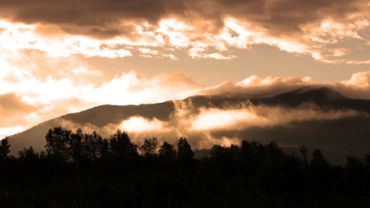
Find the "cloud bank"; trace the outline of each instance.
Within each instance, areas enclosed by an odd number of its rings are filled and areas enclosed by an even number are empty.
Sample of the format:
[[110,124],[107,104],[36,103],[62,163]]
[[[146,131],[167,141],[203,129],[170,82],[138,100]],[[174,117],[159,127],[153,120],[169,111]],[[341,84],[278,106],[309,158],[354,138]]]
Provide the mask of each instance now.
[[327,63],[362,64],[369,64],[370,57],[361,55],[369,51],[370,6],[366,0],[349,0],[344,2],[340,0],[326,0],[322,1],[302,0],[251,0],[247,1],[235,0],[230,1],[218,0],[138,0],[117,1],[113,0],[104,1],[94,0],[41,1],[37,0],[19,0],[15,1],[3,0],[0,3],[0,38],[11,48],[40,50],[52,56],[66,56],[81,55],[88,57],[122,58],[132,56],[169,58],[173,60],[178,60],[173,50],[186,50],[189,56],[195,59],[211,59],[228,60],[237,57],[231,49],[248,49],[255,45],[269,45],[289,53],[312,56],[316,60]]
[[352,15],[362,11],[368,5],[367,1],[359,0],[351,0],[344,2],[340,0],[325,0],[321,1],[303,0],[252,0],[248,1],[236,0],[227,1],[223,0],[176,0],[134,0],[118,1],[110,0],[106,1],[92,0],[87,1],[83,0],[67,0],[62,2],[54,0],[49,1],[31,0],[19,0],[15,1],[3,0],[0,3],[2,6],[0,10],[3,16],[12,20],[31,23],[56,24],[68,31],[73,32],[83,32],[93,34],[101,34],[107,36],[125,33],[129,33],[127,27],[119,27],[124,20],[128,22],[143,21],[155,24],[164,18],[171,17],[176,17],[190,22],[194,18],[210,21],[216,26],[222,24],[223,18],[231,16],[253,22],[276,33],[299,31],[301,25],[327,18],[345,19]]

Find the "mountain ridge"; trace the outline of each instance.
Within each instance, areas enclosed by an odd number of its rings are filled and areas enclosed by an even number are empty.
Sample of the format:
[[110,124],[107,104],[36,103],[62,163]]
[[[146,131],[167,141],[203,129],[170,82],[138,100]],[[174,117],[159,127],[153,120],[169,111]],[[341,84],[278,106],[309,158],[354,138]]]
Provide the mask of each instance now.
[[[239,105],[247,102],[253,105],[278,106],[282,106],[286,108],[295,108],[305,103],[312,103],[323,109],[343,110],[348,109],[362,112],[364,116],[370,112],[370,100],[353,99],[346,97],[334,90],[324,87],[317,87],[315,88],[300,88],[283,93],[270,97],[252,97],[237,95],[193,96],[183,100],[173,101],[168,101],[160,103],[135,105],[102,105],[74,113],[67,114],[41,123],[23,132],[10,136],[10,141],[13,147],[12,152],[14,154],[23,148],[32,146],[37,150],[42,150],[44,145],[44,136],[49,128],[60,126],[64,123],[70,122],[82,126],[91,125],[101,128],[110,124],[118,124],[124,120],[134,116],[140,116],[149,119],[157,119],[160,121],[169,121],[176,109],[175,102],[181,102],[190,103],[195,109],[204,108],[218,108],[222,110],[228,105]],[[301,124],[296,124],[298,133],[300,128],[305,129],[302,122]],[[363,132],[367,126],[357,125],[364,129],[358,129]],[[308,124],[316,127],[314,128],[321,128],[315,124]],[[325,121],[329,125],[330,127],[330,121]],[[250,132],[255,131],[251,128]],[[354,131],[350,130],[348,134]],[[272,137],[275,133],[271,133]],[[268,135],[263,136],[268,138]],[[326,131],[321,129],[320,131]]]

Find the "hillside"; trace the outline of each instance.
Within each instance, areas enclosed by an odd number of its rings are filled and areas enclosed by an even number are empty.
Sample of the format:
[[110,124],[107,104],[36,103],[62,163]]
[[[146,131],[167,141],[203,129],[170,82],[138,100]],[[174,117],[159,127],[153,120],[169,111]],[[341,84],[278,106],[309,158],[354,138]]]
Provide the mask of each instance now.
[[[187,98],[181,102],[191,106],[192,112],[191,116],[199,113],[199,109],[213,109],[226,110],[233,106],[266,106],[273,109],[284,109],[283,112],[298,109],[305,105],[314,106],[314,112],[332,112],[337,113],[350,111],[356,112],[356,116],[345,116],[334,119],[303,119],[266,126],[254,126],[246,128],[236,128],[209,131],[209,135],[219,138],[225,137],[252,140],[257,140],[263,142],[277,141],[282,147],[293,148],[303,145],[314,148],[319,146],[329,158],[335,161],[341,160],[349,153],[360,154],[370,149],[370,119],[368,115],[370,111],[370,101],[347,98],[339,93],[328,88],[302,88],[270,97],[250,97],[239,95],[198,96]],[[139,116],[148,120],[155,119],[161,122],[166,122],[170,125],[174,125],[173,117],[177,110],[176,103],[182,101],[169,101],[163,103],[125,106],[107,105],[99,106],[77,113],[69,114],[47,121],[21,133],[11,136],[12,151],[13,155],[23,148],[32,146],[37,150],[42,150],[45,144],[44,137],[49,128],[60,126],[68,128],[89,128],[97,131],[105,136],[110,135],[103,129],[108,126],[119,127],[121,122],[133,116]],[[199,142],[204,136],[188,134],[190,141]],[[312,112],[311,106],[307,108],[307,112]],[[299,114],[304,117],[304,113]]]

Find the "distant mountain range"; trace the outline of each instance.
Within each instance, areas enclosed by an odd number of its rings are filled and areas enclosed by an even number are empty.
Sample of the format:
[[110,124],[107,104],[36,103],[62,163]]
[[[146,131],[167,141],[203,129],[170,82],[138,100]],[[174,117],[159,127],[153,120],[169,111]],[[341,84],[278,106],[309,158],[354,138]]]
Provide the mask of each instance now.
[[[293,150],[302,145],[306,146],[311,150],[316,147],[322,149],[328,158],[333,161],[343,161],[346,155],[351,154],[358,155],[370,150],[370,100],[351,99],[329,88],[321,87],[306,87],[272,96],[246,96],[242,94],[235,94],[208,96],[199,96],[189,97],[181,102],[191,103],[192,108],[196,111],[201,108],[224,109],[230,108],[230,106],[246,106],[250,105],[257,106],[277,107],[287,109],[295,109],[302,105],[309,104],[319,108],[322,112],[331,111],[339,112],[348,110],[358,112],[356,116],[342,117],[335,119],[329,119],[325,120],[319,119],[294,121],[271,126],[259,126],[242,129],[231,129],[212,132],[212,136],[226,136],[232,138],[236,138],[266,142],[275,141],[288,150]],[[18,134],[11,136],[10,142],[12,146],[12,153],[14,154],[23,148],[32,146],[37,150],[42,150],[45,144],[44,137],[48,129],[58,126],[71,127],[84,127],[89,126],[98,131],[106,126],[117,126],[124,120],[128,119],[132,116],[139,116],[149,119],[156,119],[160,121],[170,121],[176,110],[176,102],[172,101],[162,103],[150,104],[121,106],[113,105],[105,105],[99,106],[77,113],[68,114],[42,123],[32,128]]]

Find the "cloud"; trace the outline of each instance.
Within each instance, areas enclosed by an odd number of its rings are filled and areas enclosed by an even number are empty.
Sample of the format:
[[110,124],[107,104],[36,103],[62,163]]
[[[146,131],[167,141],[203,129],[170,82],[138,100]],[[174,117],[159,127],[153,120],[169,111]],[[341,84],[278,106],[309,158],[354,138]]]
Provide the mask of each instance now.
[[[88,80],[83,81],[66,78],[57,79],[53,78],[39,79],[29,74],[22,74],[16,78],[18,81],[4,79],[0,80],[0,111],[1,115],[10,116],[7,120],[3,119],[0,123],[0,128],[16,125],[28,128],[38,123],[67,113],[76,112],[99,105],[108,104],[124,105],[163,102],[173,99],[183,99],[193,94],[194,90],[198,88],[198,84],[182,74],[160,74],[153,77],[149,77],[132,71],[127,73],[123,73],[110,80],[105,81],[100,85],[91,84]],[[84,70],[78,72],[83,79]],[[8,76],[8,73],[3,73],[4,77]]]
[[20,97],[14,93],[8,93],[10,94],[6,94],[0,95],[0,104],[2,112],[3,113],[7,111],[11,112],[28,112],[34,110],[34,106],[32,106],[22,101]]
[[173,100],[175,108],[173,113],[167,120],[161,120],[157,118],[146,118],[145,115],[136,115],[128,118],[116,124],[108,124],[102,129],[111,129],[112,133],[119,129],[128,132],[136,142],[141,142],[144,138],[151,137],[156,137],[161,141],[166,141],[175,143],[177,138],[183,136],[188,137],[194,146],[199,149],[208,148],[215,144],[236,144],[244,138],[236,137],[230,138],[223,136],[214,136],[221,132],[237,132],[248,131],[255,128],[269,128],[293,126],[303,122],[321,121],[333,121],[346,118],[353,118],[367,115],[363,113],[352,109],[342,110],[323,108],[311,103],[304,103],[295,107],[277,106],[268,106],[260,104],[253,104],[249,102],[238,104],[225,102],[220,106],[197,107],[190,99],[185,101]]
[[359,116],[361,113],[353,110],[337,111],[339,110],[322,109],[314,104],[309,103],[305,103],[293,108],[282,106],[266,106],[262,104],[253,104],[248,102],[246,103],[242,103],[238,105],[225,103],[222,107],[203,107],[197,110],[196,112],[192,111],[191,116],[186,116],[191,118],[191,130],[198,131],[209,131],[233,129],[233,130],[244,129],[258,126],[263,127],[270,126],[283,125],[294,122],[298,122],[314,120],[333,120],[344,117]]
[[300,30],[300,25],[310,22],[314,22],[325,17],[345,18],[349,15],[362,10],[361,6],[367,6],[366,1],[360,0],[351,0],[344,2],[340,0],[326,0],[322,1],[302,0],[274,0],[270,1],[262,0],[252,0],[248,1],[236,0],[229,1],[221,0],[210,1],[208,0],[182,0],[178,1],[168,0],[151,0],[147,1],[141,0],[134,0],[118,1],[110,0],[102,2],[97,0],[86,1],[82,0],[75,1],[69,0],[61,2],[53,0],[47,2],[36,0],[20,0],[16,1],[0,0],[1,7],[0,11],[4,17],[17,21],[30,23],[56,24],[68,31],[89,33],[95,35],[101,35],[112,36],[126,32],[124,27],[119,27],[122,21],[143,21],[151,23],[158,23],[161,19],[174,16],[189,21],[193,18],[209,20],[215,23],[222,21],[222,19],[229,16],[244,19],[261,25],[270,30],[279,32],[286,31],[295,31]]
[[51,35],[46,35],[37,31],[40,27],[37,25],[18,23],[14,23],[7,21],[0,21],[0,40],[3,44],[0,47],[16,52],[26,50],[31,50],[44,53],[44,56],[56,58],[70,57],[76,55],[81,55],[87,57],[122,58],[132,56],[131,51],[124,47],[115,47],[121,43],[115,43],[115,41],[104,41],[82,36],[75,36],[64,33],[60,33]]
[[0,140],[8,136],[21,132],[21,131],[25,129],[21,126],[14,126],[10,127],[0,128]]
[[21,0],[17,2],[9,1],[0,1],[2,6],[0,10],[3,16],[18,21],[29,23],[57,24],[67,31],[88,33],[96,35],[115,35],[125,33],[125,27],[119,27],[122,20],[133,21],[142,21],[155,22],[159,21],[162,17],[186,12],[188,6],[186,1],[159,0],[153,1],[135,0],[119,1],[109,0],[104,2],[96,0],[88,1],[75,1],[69,0],[61,2],[53,0],[46,2],[36,0],[32,1],[25,1]]
[[235,129],[244,128],[248,125],[259,125],[263,123],[268,122],[268,120],[262,117],[257,116],[255,113],[245,109],[224,109],[213,108],[209,109],[201,109],[199,115],[196,115],[195,119],[192,123],[191,129],[195,131],[209,131],[223,129]]
[[349,80],[341,82],[345,85],[348,86],[350,86],[361,89],[368,89],[370,86],[370,71],[365,71],[367,72],[358,72],[353,74]]
[[273,76],[261,77],[256,75],[252,75],[245,79],[238,82],[226,81],[220,84],[203,88],[198,90],[196,94],[205,95],[217,95],[226,94],[233,95],[237,94],[249,97],[269,97],[283,93],[306,87],[317,88],[322,87],[326,87],[338,92],[347,97],[361,99],[370,99],[370,71],[365,71],[363,72],[357,72],[351,75],[351,76],[348,80],[338,81],[314,81],[309,76],[303,77],[295,77],[289,76],[285,77]]
[[[219,132],[237,132],[248,131],[255,128],[268,128],[292,126],[298,125],[303,122],[321,121],[332,121],[340,119],[366,116],[362,113],[354,110],[345,110],[323,109],[318,106],[308,103],[292,108],[281,106],[276,106],[254,105],[250,103],[243,105],[232,105],[225,103],[223,107],[204,107],[198,108],[190,103],[181,101],[175,101],[175,111],[169,120],[160,120],[156,118],[147,118],[142,115],[138,115],[130,117],[117,124],[109,124],[101,128],[97,127],[92,128],[108,136],[107,132],[113,133],[118,129],[128,132],[135,142],[142,142],[144,138],[155,137],[161,141],[165,141],[175,143],[179,137],[186,136],[196,149],[201,149],[208,148],[215,144],[228,145],[233,144],[237,144],[244,138],[236,137],[230,138],[226,136],[215,136]],[[75,128],[78,128],[78,123]]]
[[192,95],[194,91],[198,86],[195,82],[183,75],[179,74],[161,74],[151,78],[139,75],[133,71],[128,73],[119,75],[100,86],[96,87],[91,86],[86,88],[82,87],[81,90],[81,98],[87,101],[97,103],[105,102],[111,104],[115,104],[119,105],[126,104],[135,104],[150,103],[163,102],[172,99],[182,99]]
[[246,96],[253,97],[266,97],[276,95],[281,93],[291,91],[303,87],[315,84],[310,77],[307,76],[302,78],[298,77],[282,77],[274,76],[260,77],[256,75],[251,75],[245,79],[237,82],[230,81],[226,81],[220,84],[214,86],[202,88],[198,93],[208,95],[231,94],[242,94]]
[[221,108],[205,108],[201,109],[199,114],[195,114],[192,118],[192,126],[191,131],[186,134],[191,138],[198,137],[205,141],[197,141],[197,139],[192,139],[191,141],[197,144],[199,149],[208,148],[215,144],[227,145],[234,144],[239,144],[244,138],[235,136],[231,138],[227,137],[228,134],[223,133],[219,134],[219,132],[247,132],[256,128],[263,129],[276,129],[280,127],[299,126],[299,123],[303,122],[324,121],[332,121],[345,118],[351,118],[365,115],[363,113],[352,110],[346,110],[342,111],[336,110],[324,110],[314,105],[306,104],[295,108],[288,108],[280,106],[276,106],[272,107],[260,105],[251,105],[242,107],[233,107],[231,106],[220,109]]
[[119,129],[125,129],[123,130],[133,133],[135,133],[140,132],[138,133],[146,132],[151,132],[149,133],[165,131],[163,122],[162,122],[155,118],[151,119],[147,119],[139,116],[133,116],[126,120],[122,121],[122,122]]
[[190,57],[197,59],[208,59],[229,60],[237,57],[232,52],[232,48],[246,49],[253,45],[263,44],[278,48],[286,52],[312,56],[315,60],[327,63],[358,64],[369,64],[370,57],[361,55],[369,51],[367,31],[370,26],[368,11],[370,7],[366,0],[351,0],[344,2],[340,0],[326,0],[322,1],[302,0],[252,0],[248,1],[234,0],[230,1],[218,0],[179,0],[119,1],[109,0],[104,2],[93,0],[88,3],[84,0],[55,2],[55,0],[44,2],[37,0],[21,0],[15,1],[1,0],[0,15],[4,20],[0,24],[0,40],[11,48],[41,50],[54,57],[63,57],[77,55],[92,57],[122,58],[132,56],[137,52],[140,57],[166,57],[174,60],[178,59],[174,54],[170,54],[158,49],[173,50],[186,49]]
[[15,125],[20,125],[24,123],[25,123],[25,117],[30,113],[38,109],[38,106],[34,106],[27,103],[23,101],[21,97],[14,93],[8,93],[6,94],[0,94],[0,115],[2,115],[2,119],[0,121],[0,127],[7,127]]
[[351,78],[349,80],[345,80],[336,84],[335,85],[334,87],[344,94],[348,96],[353,98],[366,99],[370,99],[370,71],[366,71],[364,72],[359,72],[352,74]]
[[40,108],[40,106],[28,104],[27,102],[23,101],[21,97],[14,93],[8,93],[4,94],[0,94],[0,113],[1,117],[0,122],[0,138],[14,134],[22,130],[24,130],[23,125],[28,124],[28,116],[32,113]]

